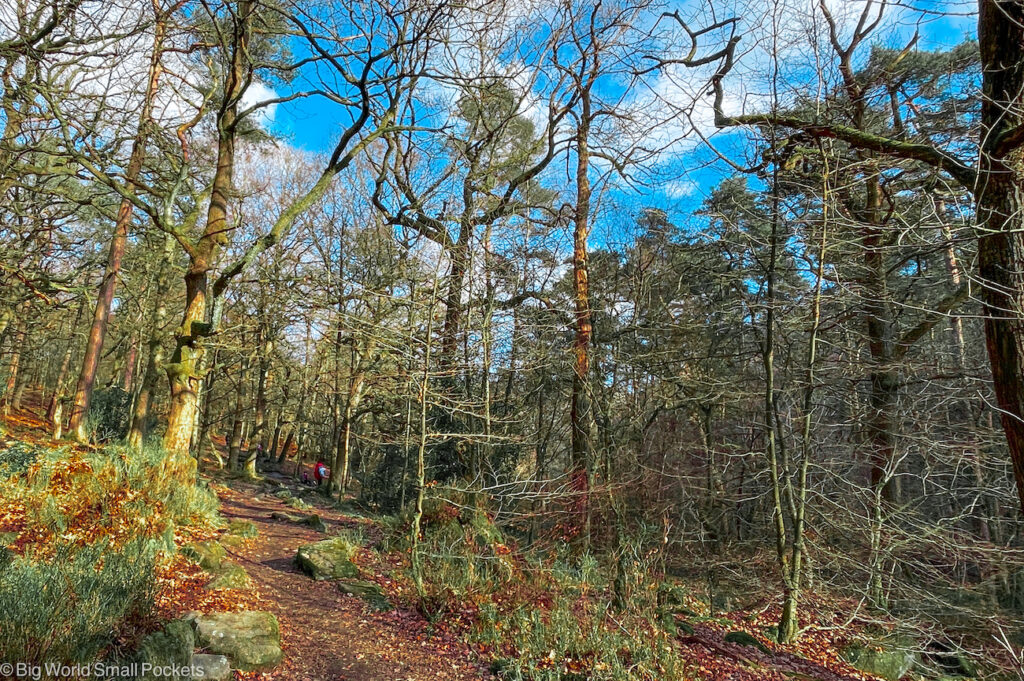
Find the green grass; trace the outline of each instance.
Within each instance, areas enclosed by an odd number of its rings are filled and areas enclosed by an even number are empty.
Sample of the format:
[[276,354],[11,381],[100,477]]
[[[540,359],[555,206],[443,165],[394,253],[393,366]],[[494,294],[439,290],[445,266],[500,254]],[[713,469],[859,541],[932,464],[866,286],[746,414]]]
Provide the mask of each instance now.
[[157,544],[151,541],[141,540],[131,542],[116,550],[104,542],[86,547],[58,546],[54,555],[9,556],[0,576],[0,610],[3,614],[0,658],[38,664],[46,662],[76,663],[93,661],[111,642],[115,631],[128,620],[144,617],[152,607]]
[[154,567],[161,551],[173,551],[174,528],[184,525],[220,525],[217,498],[202,482],[181,479],[167,466],[168,456],[156,446],[137,451],[117,445],[78,454],[67,447],[54,449],[16,443],[0,451],[0,505],[15,531],[4,535],[5,543],[15,548],[2,548],[0,579],[0,659],[30,662],[88,663],[103,655],[119,634],[150,616],[154,590]]

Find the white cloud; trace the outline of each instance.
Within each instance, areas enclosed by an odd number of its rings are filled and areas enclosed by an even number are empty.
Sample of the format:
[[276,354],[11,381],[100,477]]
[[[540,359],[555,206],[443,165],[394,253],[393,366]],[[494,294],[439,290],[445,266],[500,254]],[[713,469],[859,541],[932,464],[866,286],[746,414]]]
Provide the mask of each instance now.
[[[240,103],[240,109],[245,110],[255,105],[279,98],[278,94],[274,89],[259,81],[253,81],[245,92]],[[272,103],[260,108],[252,114],[253,118],[261,127],[266,128],[274,122],[278,103]]]
[[666,183],[663,189],[666,196],[671,199],[678,199],[688,197],[694,194],[698,191],[699,187],[697,183],[690,179],[684,179],[682,180],[674,180]]

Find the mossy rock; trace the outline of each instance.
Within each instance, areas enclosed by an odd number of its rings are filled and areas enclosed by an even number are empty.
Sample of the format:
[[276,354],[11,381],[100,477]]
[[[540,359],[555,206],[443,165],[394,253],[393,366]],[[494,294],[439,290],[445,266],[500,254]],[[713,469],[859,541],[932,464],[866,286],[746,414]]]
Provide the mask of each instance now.
[[287,489],[282,489],[274,493],[274,496],[280,499],[284,500],[288,500],[293,497],[292,493]]
[[927,676],[937,673],[943,678],[970,678],[977,677],[979,673],[978,663],[970,656],[950,649],[940,644],[933,644],[924,652],[923,659],[929,668],[919,669]]
[[909,672],[919,660],[918,654],[912,649],[913,643],[906,639],[894,638],[875,642],[861,643],[853,643],[842,650],[842,656],[846,661],[859,670],[889,681],[897,681]]
[[757,638],[745,631],[731,631],[723,637],[724,642],[732,643],[749,647],[754,647],[766,653],[770,653],[770,650]]
[[197,643],[209,653],[224,655],[232,662],[233,667],[245,671],[263,671],[275,666],[284,658],[280,646],[280,630],[276,617],[269,612],[246,611],[234,613],[216,613],[198,616],[194,621]]
[[182,554],[194,560],[204,569],[211,572],[218,571],[226,555],[226,551],[222,545],[213,539],[200,542],[192,542],[181,549]]
[[190,662],[190,667],[195,671],[193,675],[196,679],[201,678],[207,681],[226,681],[233,678],[227,657],[223,655],[218,655],[197,653],[192,655]]
[[236,536],[246,538],[255,538],[259,534],[257,526],[252,521],[244,520],[236,520],[229,523],[227,534],[232,536]]
[[317,580],[323,580],[349,578],[355,578],[360,575],[357,567],[352,560],[355,554],[355,548],[347,541],[341,538],[334,538],[300,547],[297,551],[295,561],[297,565],[304,573]]
[[212,580],[204,587],[209,590],[218,589],[246,589],[251,587],[252,583],[250,577],[242,566],[235,563],[226,562],[221,564],[221,569],[217,572]]
[[308,526],[320,533],[325,533],[329,530],[327,526],[318,514],[312,514],[307,516],[300,521],[301,524]]
[[282,521],[295,523],[300,522],[302,518],[298,516],[284,512],[279,511],[275,511],[270,514],[271,519]]
[[[195,644],[195,640],[192,628],[186,620],[175,620],[165,624],[162,630],[150,634],[143,638],[135,654],[135,658],[138,663],[149,665],[147,669],[160,668],[170,666],[180,667],[189,664]],[[147,679],[157,678],[151,674],[141,677]]]
[[735,600],[731,595],[723,593],[715,593],[709,603],[711,612],[715,613],[720,612],[729,612],[733,610],[735,606]]
[[297,497],[294,497],[287,500],[286,504],[290,507],[299,510],[307,510],[313,507],[308,503],[302,499]]
[[380,586],[372,582],[352,579],[344,579],[337,582],[338,589],[344,594],[355,596],[360,598],[366,602],[370,607],[377,611],[391,611],[393,607],[387,598]]

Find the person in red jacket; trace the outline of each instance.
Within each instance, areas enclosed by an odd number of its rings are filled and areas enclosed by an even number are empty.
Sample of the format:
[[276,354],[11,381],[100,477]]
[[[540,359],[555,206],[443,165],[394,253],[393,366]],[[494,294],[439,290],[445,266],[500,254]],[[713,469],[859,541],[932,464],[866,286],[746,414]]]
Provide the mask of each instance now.
[[318,488],[328,476],[328,471],[325,465],[322,461],[318,461],[314,467],[314,479]]

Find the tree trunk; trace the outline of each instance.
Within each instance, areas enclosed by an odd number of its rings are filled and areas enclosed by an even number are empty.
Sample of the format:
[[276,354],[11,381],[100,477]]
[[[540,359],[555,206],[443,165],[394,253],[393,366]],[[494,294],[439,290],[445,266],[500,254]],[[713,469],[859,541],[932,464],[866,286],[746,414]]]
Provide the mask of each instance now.
[[[236,389],[236,395],[233,424],[230,438],[229,453],[229,470],[236,473],[239,469],[239,458],[242,441],[242,432],[244,420],[244,409],[246,404],[248,381],[249,358],[246,354],[243,358]],[[245,344],[243,336],[242,344]]]
[[887,284],[887,265],[885,255],[886,246],[881,214],[881,190],[876,176],[865,180],[866,209],[861,217],[864,234],[862,239],[864,272],[863,281],[866,302],[864,311],[871,363],[870,383],[871,393],[867,426],[870,445],[870,481],[873,488],[881,488],[883,500],[897,501],[897,485],[892,483],[895,444],[892,417],[897,406],[899,375],[892,369],[894,322]]
[[[87,338],[82,367],[77,384],[69,427],[78,441],[86,441],[85,422],[105,337],[111,304],[113,299],[134,211],[134,203],[124,198],[120,205],[113,234],[110,243],[107,262],[98,293],[91,326]],[[141,171],[144,160],[150,120],[161,71],[162,44],[165,30],[163,15],[158,12],[154,28],[155,32],[149,67],[147,86],[136,134],[125,173],[125,182],[130,185],[136,181]]]
[[576,137],[577,166],[576,171],[576,200],[573,236],[573,289],[575,312],[575,336],[573,345],[574,367],[570,410],[572,482],[578,514],[579,529],[588,534],[587,521],[589,517],[589,471],[592,428],[592,411],[588,384],[590,369],[590,349],[592,326],[589,296],[587,240],[589,228],[591,190],[589,175],[589,123],[591,119],[589,90],[584,90],[581,100],[582,110]]
[[258,441],[262,451],[266,451],[269,444],[268,431],[266,424],[266,395],[268,390],[270,357],[273,347],[273,342],[268,338],[262,338],[260,346],[260,356],[258,362],[259,370],[256,396],[253,432],[250,439]]
[[1024,217],[1024,146],[1008,137],[1024,124],[1024,1],[980,0],[979,5],[979,40],[983,79],[981,150],[979,160],[979,185],[975,193],[979,242],[978,259],[987,348],[991,366],[996,399],[1011,458],[1019,500],[1024,512]]
[[127,439],[130,446],[136,449],[141,448],[147,432],[153,393],[157,383],[164,355],[163,345],[164,335],[164,326],[167,314],[166,304],[163,295],[170,283],[172,256],[175,244],[173,236],[167,234],[164,239],[162,258],[158,266],[156,275],[150,283],[155,291],[149,318],[149,330],[148,353],[141,386],[134,405],[132,420]]
[[454,364],[458,349],[458,339],[462,314],[462,297],[468,266],[470,239],[473,227],[464,220],[457,239],[448,252],[450,267],[446,282],[445,305],[445,315],[439,359],[442,367],[451,368]]
[[205,337],[211,332],[211,324],[206,323],[208,276],[221,249],[227,245],[232,228],[228,219],[228,206],[232,192],[237,118],[239,101],[248,86],[249,36],[253,2],[240,2],[233,40],[231,65],[224,88],[224,100],[217,117],[218,140],[217,159],[204,232],[190,255],[190,264],[185,276],[186,302],[181,324],[176,334],[176,348],[166,369],[170,386],[171,401],[164,441],[165,450],[174,455],[188,455],[191,441],[198,410],[198,395],[202,379],[201,371]]
[[17,318],[11,346],[11,356],[8,367],[8,378],[3,398],[3,416],[9,416],[12,408],[16,408],[14,404],[18,382],[22,351],[26,336],[25,325],[25,319],[29,306],[28,301],[22,305],[22,314]]
[[49,402],[47,410],[47,419],[53,427],[53,439],[60,439],[63,433],[63,402],[65,395],[65,384],[70,367],[75,345],[76,333],[82,314],[86,306],[86,301],[84,297],[78,307],[73,324],[70,329],[67,345],[56,380],[53,393]]

